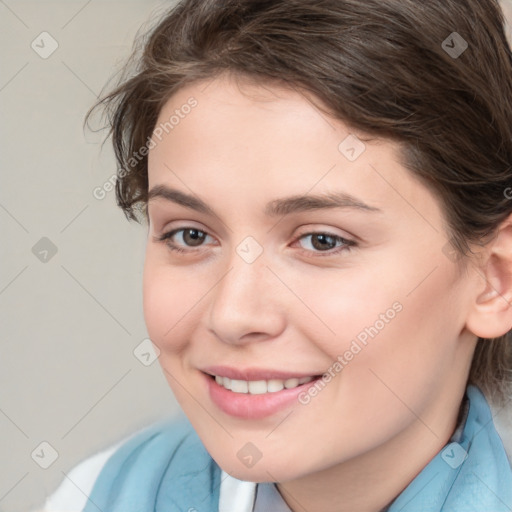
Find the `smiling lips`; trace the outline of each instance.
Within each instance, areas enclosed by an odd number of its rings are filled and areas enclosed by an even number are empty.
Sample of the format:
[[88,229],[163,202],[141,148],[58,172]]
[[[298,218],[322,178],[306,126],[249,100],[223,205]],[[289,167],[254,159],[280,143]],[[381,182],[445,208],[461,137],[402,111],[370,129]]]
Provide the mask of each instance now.
[[203,370],[207,383],[207,387],[211,400],[223,411],[229,415],[246,419],[256,419],[268,416],[297,401],[297,396],[309,385],[313,385],[321,375],[303,375],[271,370],[253,369],[242,370],[221,366],[207,367]]

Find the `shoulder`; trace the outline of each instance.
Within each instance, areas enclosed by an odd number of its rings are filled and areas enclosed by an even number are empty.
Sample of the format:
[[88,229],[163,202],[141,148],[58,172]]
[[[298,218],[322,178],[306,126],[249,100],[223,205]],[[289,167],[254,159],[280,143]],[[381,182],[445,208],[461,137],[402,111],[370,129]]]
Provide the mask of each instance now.
[[167,418],[153,423],[126,436],[114,444],[86,458],[73,467],[65,476],[56,491],[47,498],[41,512],[77,512],[82,511],[86,504],[94,486],[100,474],[110,460],[115,456],[120,463],[132,456],[134,451],[139,450],[150,441],[156,438],[163,438],[167,446],[172,452],[191,431],[190,424],[182,419],[171,419]]

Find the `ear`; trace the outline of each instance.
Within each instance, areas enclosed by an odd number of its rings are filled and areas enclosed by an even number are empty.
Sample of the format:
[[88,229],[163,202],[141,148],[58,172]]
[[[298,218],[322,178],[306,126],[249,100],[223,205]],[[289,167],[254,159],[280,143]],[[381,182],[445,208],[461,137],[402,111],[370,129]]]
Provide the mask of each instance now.
[[466,323],[467,329],[480,338],[495,338],[503,335],[512,329],[512,213],[499,227],[496,235],[488,245],[484,247],[480,265],[475,266],[475,271],[480,275],[479,283],[475,288],[475,296]]

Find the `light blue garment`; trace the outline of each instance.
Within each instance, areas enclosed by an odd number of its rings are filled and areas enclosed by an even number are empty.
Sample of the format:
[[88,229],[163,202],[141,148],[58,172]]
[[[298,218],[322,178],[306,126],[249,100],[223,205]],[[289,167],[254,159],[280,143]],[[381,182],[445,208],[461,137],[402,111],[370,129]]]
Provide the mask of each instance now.
[[[92,490],[90,499],[82,512],[190,512],[218,512],[221,470],[208,453],[187,419],[183,418],[177,421],[168,419],[152,425],[130,439],[113,454],[101,471]],[[512,508],[512,471],[500,438],[493,424],[491,412],[485,398],[477,387],[469,385],[466,393],[469,400],[469,412],[458,443],[451,442],[433,458],[430,462],[389,507],[389,512],[510,512]]]
[[469,400],[469,410],[466,422],[459,442],[452,442],[442,449],[396,499],[389,508],[389,512],[441,511],[446,512],[510,512],[512,508],[512,470],[500,437],[495,428],[490,409],[484,396],[477,387],[469,385],[466,394]]

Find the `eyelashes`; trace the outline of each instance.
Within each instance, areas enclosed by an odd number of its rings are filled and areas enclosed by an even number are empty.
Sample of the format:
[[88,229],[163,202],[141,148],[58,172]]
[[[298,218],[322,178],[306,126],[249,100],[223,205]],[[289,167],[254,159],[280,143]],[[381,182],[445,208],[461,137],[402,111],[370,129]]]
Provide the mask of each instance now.
[[[335,235],[327,232],[319,231],[311,232],[305,233],[301,235],[296,239],[294,243],[305,238],[310,237],[311,242],[314,240],[319,241],[325,242],[325,240],[334,240],[336,244],[339,241],[341,245],[337,246],[334,250],[330,249],[327,251],[320,250],[308,251],[305,252],[311,252],[320,256],[325,256],[334,255],[339,253],[343,251],[347,251],[351,250],[351,248],[357,244],[354,241],[346,239],[338,235]],[[311,247],[315,248],[313,243],[311,243]]]
[[[201,233],[209,237],[205,232],[196,228],[188,227],[184,227],[186,228],[181,228],[175,229],[164,234],[156,240],[160,242],[165,242],[169,249],[175,251],[184,253],[191,252],[197,252],[193,249],[184,249],[178,246],[174,243],[170,241],[174,236],[174,235],[178,233],[187,231],[197,233]],[[204,240],[205,236],[199,236],[199,238]]]
[[[311,231],[302,234],[296,238],[292,244],[295,244],[301,240],[310,237],[310,245],[314,250],[299,249],[304,253],[318,257],[332,256],[344,252],[349,252],[353,247],[358,246],[356,242],[325,231]],[[175,229],[156,237],[156,241],[164,243],[167,247],[171,251],[183,254],[192,254],[204,251],[202,244],[197,250],[197,246],[192,246],[188,249],[183,248],[171,240],[179,233],[183,233],[181,238],[185,240],[185,233],[192,234],[191,238],[193,242],[202,242],[208,237],[212,237],[204,231],[198,229],[193,227],[184,227]],[[328,250],[317,250],[318,241],[321,245],[327,243],[328,246],[330,241],[340,245],[334,248],[328,248]]]

